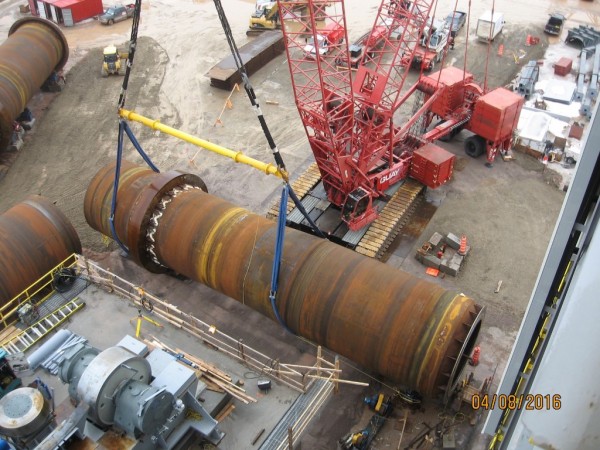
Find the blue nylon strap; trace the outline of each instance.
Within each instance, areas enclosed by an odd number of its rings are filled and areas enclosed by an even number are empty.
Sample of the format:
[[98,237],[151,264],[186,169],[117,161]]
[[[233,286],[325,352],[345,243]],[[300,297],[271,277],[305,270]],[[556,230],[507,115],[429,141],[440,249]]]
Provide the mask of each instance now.
[[[296,195],[291,186],[289,186],[289,194],[293,201],[296,206],[310,224],[317,236],[322,238],[326,238],[326,237],[309,215],[305,209],[303,205]],[[287,199],[286,202],[287,204]]]
[[121,241],[117,235],[114,223],[114,218],[116,210],[118,189],[119,185],[123,148],[123,133],[126,133],[133,145],[144,160],[153,171],[159,173],[159,169],[155,166],[149,157],[142,148],[128,125],[122,118],[119,122],[117,156],[115,168],[115,173],[113,187],[113,193],[111,203],[111,209],[109,218],[109,222],[111,233],[113,238],[124,252],[129,253],[129,250],[125,244]]
[[114,217],[116,209],[117,194],[118,190],[120,174],[123,146],[123,138],[124,122],[119,120],[117,155],[113,185],[113,193],[111,203],[111,209],[109,219],[110,227],[113,239],[116,241],[123,251],[129,254],[129,249],[121,241],[117,235],[114,223]]
[[277,225],[277,232],[274,257],[273,265],[272,269],[271,286],[269,297],[274,314],[279,323],[289,332],[293,334],[291,330],[286,326],[279,313],[276,303],[276,296],[278,288],[278,280],[285,233],[286,217],[288,195],[290,188],[287,182],[283,187],[281,195],[280,208]]
[[136,149],[140,155],[151,169],[155,172],[160,173],[159,169],[155,166],[149,157],[144,151],[131,130],[129,126],[125,121],[121,120],[122,125],[123,123],[124,130],[129,138],[131,142]]

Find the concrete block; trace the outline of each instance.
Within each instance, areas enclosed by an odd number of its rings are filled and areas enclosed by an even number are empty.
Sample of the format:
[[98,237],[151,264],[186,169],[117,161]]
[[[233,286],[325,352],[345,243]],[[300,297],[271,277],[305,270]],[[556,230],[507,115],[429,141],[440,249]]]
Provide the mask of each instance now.
[[455,254],[454,254],[451,260],[449,265],[458,265],[459,269],[462,264],[464,260],[464,256],[460,255],[457,253]]
[[451,262],[449,266],[449,270],[448,274],[453,276],[457,276],[459,271],[460,271],[460,265],[455,264]]
[[441,261],[439,269],[442,273],[448,274],[449,269],[450,259],[446,258],[443,258]]
[[436,232],[434,232],[434,233],[430,239],[429,238],[429,242],[433,247],[437,247],[442,241],[443,237],[440,233]]
[[432,267],[438,269],[440,268],[441,260],[435,256],[431,255],[428,255],[423,258],[423,264],[428,267]]
[[458,250],[460,247],[460,237],[457,236],[451,233],[448,233],[445,239],[448,246],[454,249],[454,250]]
[[424,254],[418,251],[415,254],[415,256],[416,260],[423,264],[424,264]]
[[456,264],[451,261],[446,261],[446,263],[441,265],[440,266],[440,271],[445,274],[453,276],[457,276],[458,273],[460,269],[460,265]]

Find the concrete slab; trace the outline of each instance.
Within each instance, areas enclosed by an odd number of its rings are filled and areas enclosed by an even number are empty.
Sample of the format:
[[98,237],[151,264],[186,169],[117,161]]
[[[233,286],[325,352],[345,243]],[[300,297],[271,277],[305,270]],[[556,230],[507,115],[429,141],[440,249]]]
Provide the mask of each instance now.
[[[219,446],[220,449],[237,449],[250,447],[250,443],[259,429],[266,428],[263,437],[267,436],[295,399],[299,396],[298,392],[274,381],[270,392],[266,394],[259,391],[255,381],[260,376],[221,352],[202,344],[200,340],[187,334],[156,317],[151,317],[164,326],[160,328],[144,321],[142,325],[141,336],[150,339],[155,337],[168,345],[182,350],[214,365],[231,375],[234,381],[245,380],[244,388],[249,395],[257,399],[257,403],[244,404],[234,399],[235,409],[219,426],[226,434]],[[121,298],[92,285],[86,288],[79,296],[86,301],[86,307],[75,315],[64,327],[75,333],[86,337],[93,346],[102,349],[116,345],[126,336],[135,333],[134,327],[137,316],[137,307]],[[33,375],[22,379],[25,386],[38,376],[55,391],[55,403],[65,405],[62,409],[67,416],[73,408],[69,406],[67,387],[56,377],[48,374],[40,368]],[[222,404],[223,394],[214,399],[215,393],[204,390],[200,395],[204,401],[213,405]],[[288,347],[286,353],[277,355],[287,362],[299,362],[297,348]],[[261,349],[267,353],[269,349]]]
[[427,266],[428,267],[430,267],[438,269],[440,268],[441,261],[438,257],[431,255],[427,255],[423,257],[423,264]]
[[433,247],[437,247],[442,241],[443,237],[440,233],[436,232],[435,231],[429,240],[429,242]]
[[460,237],[457,236],[452,233],[448,233],[446,236],[445,240],[449,247],[450,247],[455,250],[458,250],[460,247]]

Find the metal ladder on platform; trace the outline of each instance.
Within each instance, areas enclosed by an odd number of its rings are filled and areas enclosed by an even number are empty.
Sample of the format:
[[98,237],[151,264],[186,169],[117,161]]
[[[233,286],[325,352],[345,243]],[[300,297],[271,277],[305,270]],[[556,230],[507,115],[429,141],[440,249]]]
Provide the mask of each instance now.
[[24,352],[56,328],[77,311],[85,306],[85,302],[76,297],[58,308],[35,323],[4,342],[1,346],[8,354],[12,354]]

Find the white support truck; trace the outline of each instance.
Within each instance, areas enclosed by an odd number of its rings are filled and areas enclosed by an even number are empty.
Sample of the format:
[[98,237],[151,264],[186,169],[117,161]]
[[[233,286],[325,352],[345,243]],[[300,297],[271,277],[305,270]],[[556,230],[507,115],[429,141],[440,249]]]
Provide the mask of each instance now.
[[488,10],[478,19],[476,33],[478,40],[487,42],[489,41],[493,41],[502,30],[505,24],[503,13],[497,12],[491,13],[493,12]]

